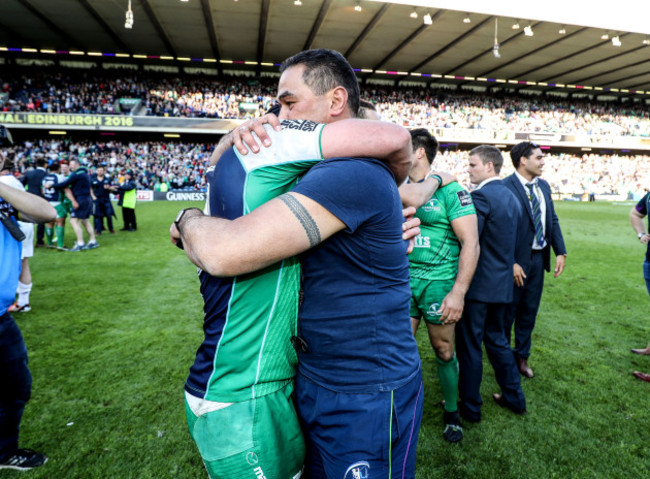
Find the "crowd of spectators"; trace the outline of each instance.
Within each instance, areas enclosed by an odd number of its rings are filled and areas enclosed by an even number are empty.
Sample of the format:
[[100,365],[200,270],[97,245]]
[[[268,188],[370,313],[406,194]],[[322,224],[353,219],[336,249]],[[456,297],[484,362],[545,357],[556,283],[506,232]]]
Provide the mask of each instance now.
[[[53,140],[39,140],[18,144],[4,152],[14,157],[22,172],[26,171],[38,157],[45,157],[49,162],[77,158],[91,167],[102,164],[106,165],[108,174],[119,179],[121,174],[128,169],[134,171],[138,189],[169,190],[205,190],[205,173],[214,144],[204,143],[158,142],[133,142],[123,143],[116,141],[100,143]],[[542,177],[549,182],[554,193],[564,195],[608,195],[637,196],[644,192],[650,184],[650,156],[638,155],[631,156],[588,154],[578,155],[548,152]],[[464,187],[471,189],[467,173],[469,154],[467,150],[447,150],[440,151],[433,166],[437,169],[452,172]],[[504,164],[502,176],[510,175],[514,171],[508,152],[504,151]]]
[[[118,99],[125,98],[140,100],[139,114],[158,116],[228,118],[242,119],[256,116],[267,110],[274,100],[276,79],[247,76],[214,77],[127,70],[41,68],[12,66],[0,72],[0,93],[6,94],[0,111],[32,111],[56,113],[85,113],[118,114],[122,112]],[[362,87],[362,96],[376,103],[383,118],[408,127],[479,129],[497,131],[521,131],[543,133],[612,136],[650,136],[650,114],[644,103],[619,103],[522,94],[484,93],[424,87],[388,87],[369,84]]]
[[205,181],[205,172],[214,145],[201,143],[159,142],[133,142],[123,143],[115,141],[97,143],[93,142],[76,142],[53,140],[25,141],[3,151],[14,159],[19,169],[18,173],[23,173],[34,164],[37,158],[43,157],[50,163],[54,161],[68,161],[73,158],[79,159],[81,163],[89,166],[91,170],[98,165],[104,165],[109,176],[121,180],[125,171],[132,170],[138,189],[163,190],[204,190],[206,186]]

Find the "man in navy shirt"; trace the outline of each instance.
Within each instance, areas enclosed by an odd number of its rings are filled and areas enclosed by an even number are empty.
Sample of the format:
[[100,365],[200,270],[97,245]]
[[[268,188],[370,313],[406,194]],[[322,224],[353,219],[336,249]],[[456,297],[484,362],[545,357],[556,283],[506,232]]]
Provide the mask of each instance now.
[[103,164],[96,167],[96,172],[91,179],[92,188],[95,198],[93,215],[94,219],[95,233],[100,236],[103,230],[103,219],[106,218],[106,224],[108,229],[111,233],[115,232],[113,226],[112,217],[114,213],[110,198],[110,194],[112,186],[112,181],[110,177],[105,174],[105,167]]
[[[640,243],[646,246],[646,253],[643,265],[643,274],[648,292],[650,295],[650,237],[643,224],[643,220],[648,214],[650,206],[650,193],[646,193],[636,205],[630,210],[630,221]],[[650,382],[650,374],[634,371],[634,376],[646,382]],[[640,349],[632,349],[633,353],[641,355],[650,355],[650,343],[646,348]]]
[[[90,222],[89,217],[92,212],[94,197],[91,186],[91,180],[86,167],[82,166],[77,159],[70,160],[70,169],[72,173],[68,179],[55,185],[54,188],[59,189],[70,187],[74,196],[73,207],[71,214],[71,224],[75,233],[76,239],[76,244],[70,251],[76,252],[81,250],[97,248],[99,246],[96,240],[94,229]],[[82,224],[89,236],[88,244],[84,244],[84,240]]]
[[[259,269],[308,250],[302,257],[304,299],[299,316],[299,334],[293,339],[300,357],[296,383],[297,407],[307,438],[308,454],[305,472],[311,477],[403,477],[414,478],[416,444],[422,412],[422,387],[420,362],[409,319],[410,293],[406,242],[402,238],[403,217],[396,180],[389,169],[375,159],[327,159],[311,169],[293,190],[232,221],[205,216],[199,210],[187,211],[178,224],[180,233],[172,226],[172,241],[180,237],[191,261],[213,276],[234,276]],[[350,66],[340,54],[322,49],[300,53],[284,62],[278,92],[281,119],[305,119],[325,123],[356,116],[359,103],[358,83]],[[371,136],[357,141],[374,141]]]

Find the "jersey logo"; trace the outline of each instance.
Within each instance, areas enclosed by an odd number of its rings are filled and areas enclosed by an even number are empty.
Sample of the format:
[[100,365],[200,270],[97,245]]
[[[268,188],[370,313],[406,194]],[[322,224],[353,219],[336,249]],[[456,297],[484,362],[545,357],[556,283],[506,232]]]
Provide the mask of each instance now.
[[429,307],[426,314],[431,317],[440,316],[439,309],[440,306],[439,303],[432,303]]
[[467,191],[463,190],[461,190],[456,193],[460,203],[462,207],[468,206],[473,204],[473,202],[471,196]]
[[426,236],[419,235],[415,238],[414,243],[414,247],[417,248],[429,248],[430,246],[430,237]]
[[298,130],[303,131],[312,132],[316,130],[319,124],[315,122],[307,120],[282,120],[281,124],[284,128]]
[[438,199],[432,198],[431,200],[421,207],[423,211],[427,212],[436,211],[440,211],[441,209],[440,203]]
[[368,462],[364,461],[360,461],[351,465],[347,470],[344,476],[344,479],[367,479],[369,476],[369,470],[370,466]]

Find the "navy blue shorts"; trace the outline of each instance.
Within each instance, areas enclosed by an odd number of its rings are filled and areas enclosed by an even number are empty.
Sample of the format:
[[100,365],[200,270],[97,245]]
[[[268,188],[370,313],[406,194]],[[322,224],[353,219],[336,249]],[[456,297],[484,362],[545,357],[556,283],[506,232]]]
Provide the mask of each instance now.
[[93,209],[93,200],[89,197],[87,198],[77,199],[79,206],[77,209],[73,209],[70,215],[71,218],[84,219],[88,219],[92,213]]
[[331,478],[342,479],[411,479],[415,477],[416,448],[423,409],[423,390],[421,369],[406,384],[394,390],[364,393],[351,393],[334,391],[311,381],[299,373],[296,379],[297,410],[306,436],[307,448],[305,475],[311,479]]

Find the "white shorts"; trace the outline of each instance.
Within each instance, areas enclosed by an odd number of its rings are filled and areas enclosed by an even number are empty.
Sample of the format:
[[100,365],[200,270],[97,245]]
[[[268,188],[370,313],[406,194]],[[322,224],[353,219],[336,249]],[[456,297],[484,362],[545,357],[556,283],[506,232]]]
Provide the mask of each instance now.
[[19,227],[26,237],[22,242],[22,250],[21,259],[26,258],[32,257],[34,253],[34,229],[36,225],[32,223],[25,222],[19,221]]

